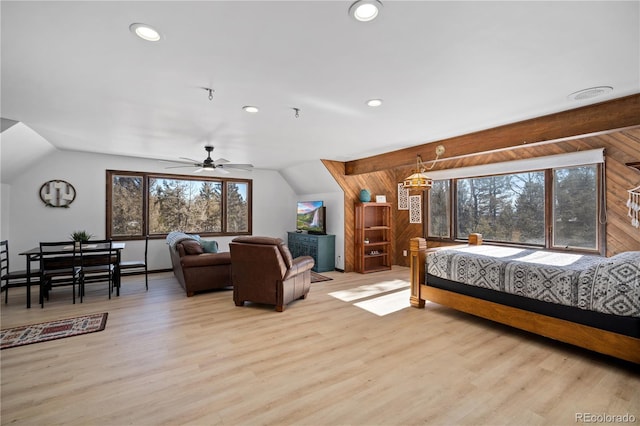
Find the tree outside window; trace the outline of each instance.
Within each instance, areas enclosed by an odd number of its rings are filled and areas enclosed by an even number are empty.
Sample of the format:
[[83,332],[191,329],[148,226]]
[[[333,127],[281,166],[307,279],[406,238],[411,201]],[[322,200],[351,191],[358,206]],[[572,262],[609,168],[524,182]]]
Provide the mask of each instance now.
[[[599,242],[600,225],[598,221],[599,198],[598,189],[598,164],[510,174],[435,181],[429,193],[428,220],[428,237],[441,239],[466,240],[470,233],[481,233],[485,241],[552,248],[600,251]],[[448,230],[453,222],[454,235],[450,236]],[[546,229],[551,229],[548,239]],[[449,200],[453,200],[453,206],[449,205]]]
[[185,176],[145,174],[146,173],[108,171],[108,180],[111,184],[108,191],[108,205],[107,214],[109,237],[139,237],[145,235],[165,235],[173,231],[179,231],[204,235],[234,235],[251,233],[251,180],[246,180],[202,177],[194,178]]

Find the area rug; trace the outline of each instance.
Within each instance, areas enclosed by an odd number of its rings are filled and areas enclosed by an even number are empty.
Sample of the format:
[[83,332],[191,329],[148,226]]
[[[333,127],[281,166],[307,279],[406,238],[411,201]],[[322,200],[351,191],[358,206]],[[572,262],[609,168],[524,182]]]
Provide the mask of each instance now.
[[4,329],[0,331],[0,349],[4,349],[74,336],[101,331],[105,329],[108,313],[98,313],[83,316],[41,323]]
[[313,271],[311,271],[311,283],[315,283],[320,282],[332,280],[332,278],[322,275]]

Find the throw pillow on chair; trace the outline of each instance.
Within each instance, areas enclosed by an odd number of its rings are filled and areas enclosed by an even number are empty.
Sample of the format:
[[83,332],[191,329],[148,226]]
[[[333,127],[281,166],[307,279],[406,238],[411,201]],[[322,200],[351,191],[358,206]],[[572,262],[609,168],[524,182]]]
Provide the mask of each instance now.
[[203,247],[201,245],[198,241],[194,240],[184,240],[180,242],[183,246],[186,254],[191,255],[196,255],[204,253]]

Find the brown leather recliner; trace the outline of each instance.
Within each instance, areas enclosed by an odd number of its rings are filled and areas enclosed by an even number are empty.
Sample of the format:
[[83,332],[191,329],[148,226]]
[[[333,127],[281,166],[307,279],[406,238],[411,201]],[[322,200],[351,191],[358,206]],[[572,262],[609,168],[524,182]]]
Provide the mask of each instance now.
[[314,259],[309,256],[303,256],[293,259],[288,248],[280,238],[252,236],[242,236],[234,239],[229,245],[231,254],[233,291],[233,295],[236,306],[243,306],[245,301],[267,304],[274,304],[277,312],[282,312],[287,304],[294,300],[306,298],[310,288],[311,280],[311,270],[314,265]]

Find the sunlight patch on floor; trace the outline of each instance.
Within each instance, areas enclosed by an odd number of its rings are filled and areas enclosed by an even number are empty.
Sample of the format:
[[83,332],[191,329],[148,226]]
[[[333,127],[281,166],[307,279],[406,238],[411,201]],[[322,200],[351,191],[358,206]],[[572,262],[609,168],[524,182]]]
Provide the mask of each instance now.
[[410,284],[404,280],[395,280],[391,281],[385,281],[373,284],[361,286],[351,289],[338,291],[329,293],[329,295],[343,301],[348,302],[373,296],[379,294],[401,289],[409,287]]
[[400,310],[405,308],[410,307],[410,285],[409,281],[397,279],[398,280],[389,280],[361,286],[350,289],[332,292],[329,295],[344,302],[351,302],[358,301],[352,305],[379,316],[383,316]]
[[364,309],[379,316],[382,316],[410,307],[410,289],[396,292],[364,301],[355,303],[354,306]]

